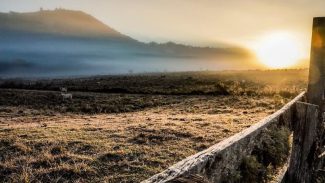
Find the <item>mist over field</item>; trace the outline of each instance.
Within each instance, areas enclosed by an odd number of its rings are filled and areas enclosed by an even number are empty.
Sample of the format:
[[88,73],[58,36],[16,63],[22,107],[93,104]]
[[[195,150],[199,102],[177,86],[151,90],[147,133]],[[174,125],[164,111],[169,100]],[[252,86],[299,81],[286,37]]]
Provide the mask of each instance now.
[[62,40],[51,38],[39,39],[30,40],[26,39],[11,41],[9,46],[3,43],[1,39],[0,49],[2,51],[0,63],[1,67],[0,71],[1,75],[8,76],[37,76],[72,75],[107,74],[115,74],[131,72],[178,71],[199,70],[203,70],[211,68],[217,70],[228,69],[232,68],[227,62],[229,58],[218,58],[218,65],[213,58],[204,58],[188,55],[170,55],[161,53],[153,49],[149,51],[142,46],[125,44],[117,42],[107,41],[108,42],[101,41],[80,39]]
[[61,10],[43,11],[31,13],[4,13],[0,14],[0,22],[2,26],[0,28],[0,77],[46,77],[69,76],[91,75],[102,74],[115,74],[149,72],[212,70],[237,69],[245,69],[252,68],[252,65],[246,61],[250,57],[250,53],[244,49],[236,47],[222,47],[216,48],[187,46],[170,42],[162,44],[154,43],[143,43],[126,36],[103,24],[91,16],[79,11]]

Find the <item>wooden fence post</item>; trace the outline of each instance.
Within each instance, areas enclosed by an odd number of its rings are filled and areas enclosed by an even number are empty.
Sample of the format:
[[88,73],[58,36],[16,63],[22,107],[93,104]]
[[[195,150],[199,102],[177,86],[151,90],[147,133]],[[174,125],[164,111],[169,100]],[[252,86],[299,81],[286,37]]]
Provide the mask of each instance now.
[[325,182],[325,156],[321,155],[324,153],[325,146],[324,123],[324,115],[325,71],[325,17],[318,17],[313,19],[313,25],[311,49],[309,73],[309,80],[307,92],[307,103],[297,103],[296,118],[297,118],[295,126],[294,124],[293,145],[292,154],[290,160],[290,164],[285,178],[285,182],[294,183],[300,183]]
[[324,97],[325,74],[325,17],[318,17],[313,19],[313,25],[312,37],[311,48],[310,60],[309,75],[309,80],[307,94],[307,102],[312,104],[319,105],[321,108]]
[[307,102],[318,105],[319,107],[319,121],[318,121],[316,134],[313,145],[314,146],[312,150],[309,155],[309,161],[312,161],[310,169],[313,169],[311,180],[313,182],[325,182],[325,131],[324,114],[325,110],[324,105],[325,81],[325,17],[316,17],[313,21],[313,27],[311,49],[310,62],[309,79],[307,95]]
[[296,105],[296,123],[294,127],[293,140],[292,154],[291,155],[289,168],[287,172],[288,177],[287,182],[294,183],[306,183],[310,182],[313,174],[311,166],[313,162],[312,160],[313,158],[313,147],[315,139],[317,135],[317,125],[319,124],[318,113],[318,106],[309,103],[297,102]]

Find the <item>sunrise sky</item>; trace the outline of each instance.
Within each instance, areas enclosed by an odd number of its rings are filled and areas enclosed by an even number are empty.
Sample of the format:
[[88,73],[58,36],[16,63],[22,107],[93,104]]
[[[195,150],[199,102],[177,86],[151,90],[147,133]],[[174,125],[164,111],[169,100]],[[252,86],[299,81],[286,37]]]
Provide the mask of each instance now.
[[[325,16],[325,0],[319,0],[240,0],[203,0],[199,1],[195,0],[116,0],[30,0],[23,1],[19,0],[0,0],[0,11],[3,12],[13,11],[22,12],[34,11],[39,10],[41,6],[45,9],[64,8],[84,11],[94,16],[108,25],[123,33],[141,41],[148,42],[152,41],[161,42],[171,41],[193,45],[208,46],[219,46],[225,44],[236,45],[248,48],[254,50],[259,53],[263,54],[263,50],[258,50],[264,46],[266,50],[273,45],[273,40],[280,40],[280,45],[284,39],[284,44],[291,48],[294,45],[295,58],[303,59],[308,57],[310,44],[312,22],[312,18],[316,16]],[[260,57],[265,57],[265,54]]]

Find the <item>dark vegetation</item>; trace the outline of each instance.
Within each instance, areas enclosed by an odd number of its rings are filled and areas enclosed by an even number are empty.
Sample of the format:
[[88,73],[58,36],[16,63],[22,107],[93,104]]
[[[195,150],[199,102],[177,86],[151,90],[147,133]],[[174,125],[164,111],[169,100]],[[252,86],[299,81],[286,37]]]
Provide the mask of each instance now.
[[247,156],[243,159],[239,169],[234,176],[232,174],[230,181],[228,179],[227,182],[240,183],[249,183],[253,182],[260,183],[265,183],[273,179],[275,172],[276,168],[283,166],[287,160],[289,154],[290,148],[290,143],[289,145],[290,137],[290,130],[284,127],[279,128],[274,126],[263,132],[261,136],[262,140],[261,146],[255,148],[250,156]]
[[270,71],[236,71],[214,72],[193,72],[175,73],[153,74],[119,75],[121,76],[101,76],[84,78],[66,79],[22,80],[24,79],[16,79],[0,80],[0,88],[30,89],[33,90],[49,90],[56,91],[61,87],[68,87],[70,91],[96,92],[107,93],[147,94],[182,95],[270,95],[280,94],[285,97],[292,97],[305,88],[307,76],[307,70],[272,70]]
[[[33,80],[13,79],[0,80],[0,105],[9,106],[25,106],[44,111],[68,112],[93,114],[98,113],[110,113],[129,112],[162,105],[177,103],[193,95],[216,96],[224,95],[229,96],[278,96],[289,99],[294,97],[305,88],[307,72],[307,70],[279,70],[277,71],[249,71],[215,72],[194,72],[180,73],[158,74],[134,75],[108,76],[102,76],[86,78],[64,79]],[[67,87],[73,94],[73,100],[64,100],[60,94],[59,87]],[[26,89],[18,92],[7,89]],[[36,93],[28,90],[45,90]],[[172,100],[166,95],[173,95]]]
[[82,92],[73,92],[73,99],[71,100],[62,98],[60,92],[48,91],[40,91],[22,90],[20,91],[8,89],[0,89],[0,106],[18,106],[36,109],[40,112],[50,114],[54,112],[65,113],[67,112],[76,113],[95,114],[100,113],[111,113],[130,112],[158,106],[180,102],[185,98],[181,96],[171,99],[162,95],[149,95],[151,96],[136,94],[106,94]]

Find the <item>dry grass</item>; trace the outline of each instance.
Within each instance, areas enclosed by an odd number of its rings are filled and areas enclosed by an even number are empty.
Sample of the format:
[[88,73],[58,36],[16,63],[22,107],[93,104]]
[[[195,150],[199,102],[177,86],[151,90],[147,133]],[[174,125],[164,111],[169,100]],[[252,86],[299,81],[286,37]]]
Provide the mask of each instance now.
[[[243,91],[257,90],[252,83],[253,88],[238,84],[237,88],[230,88],[236,85],[229,85],[231,93],[217,96],[203,93],[199,95],[163,95],[115,94],[75,92],[73,101],[62,101],[57,98],[58,93],[51,91],[36,91],[0,89],[0,182],[139,182],[163,170],[182,159],[206,148],[250,126],[282,106],[302,88],[302,83],[296,84],[290,80],[291,84],[286,84],[289,92],[285,93],[287,89],[268,84],[264,87],[263,92],[252,94],[236,92],[245,86]],[[82,105],[89,105],[92,110],[88,111],[83,109]]]
[[221,97],[205,96],[189,97],[182,102],[151,108],[136,112],[113,114],[83,115],[73,114],[61,114],[57,113],[51,116],[27,114],[18,115],[21,108],[12,107],[2,108],[0,123],[0,163],[1,169],[0,173],[1,181],[18,182],[23,180],[44,182],[49,181],[63,182],[68,181],[91,182],[137,182],[161,171],[176,162],[190,155],[202,150],[243,129],[248,127],[272,112],[286,101],[282,100],[275,100],[265,97],[225,96]]

